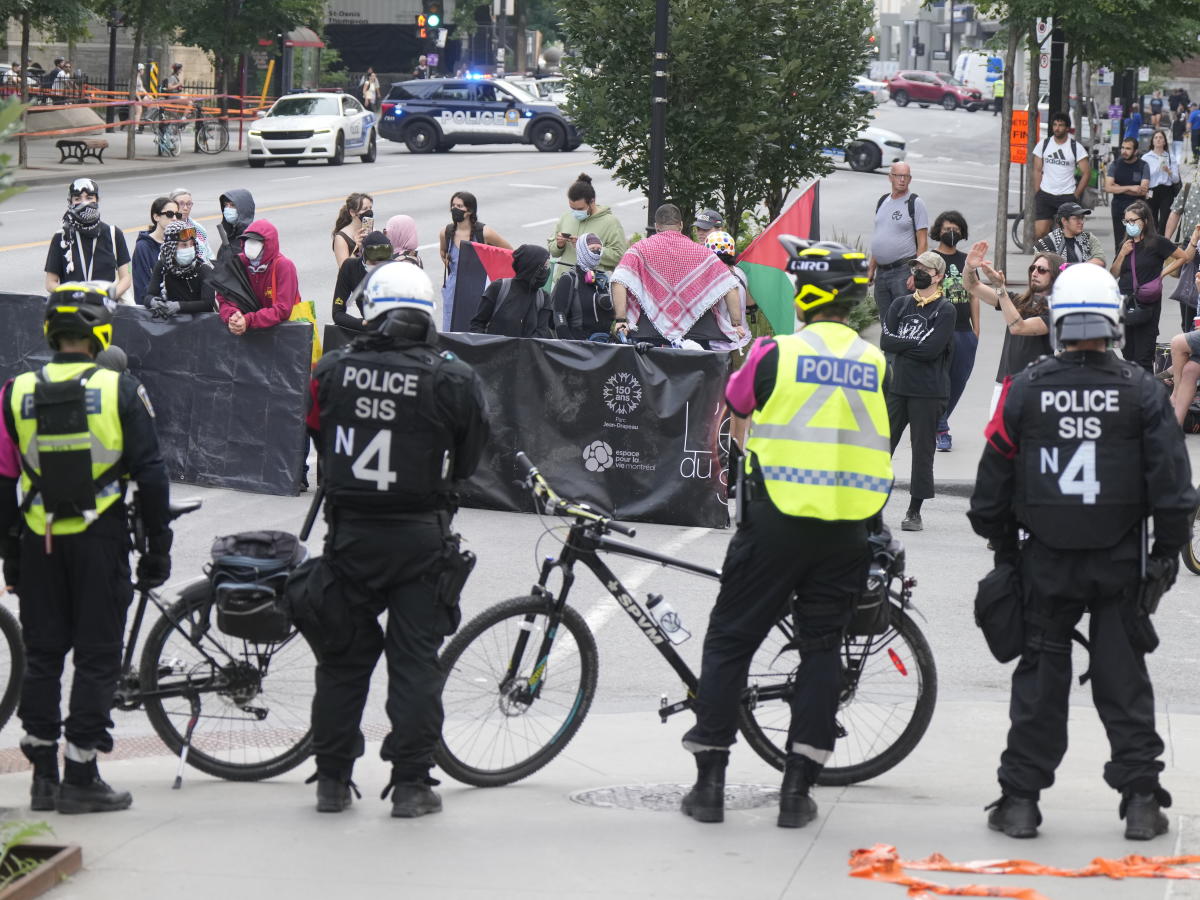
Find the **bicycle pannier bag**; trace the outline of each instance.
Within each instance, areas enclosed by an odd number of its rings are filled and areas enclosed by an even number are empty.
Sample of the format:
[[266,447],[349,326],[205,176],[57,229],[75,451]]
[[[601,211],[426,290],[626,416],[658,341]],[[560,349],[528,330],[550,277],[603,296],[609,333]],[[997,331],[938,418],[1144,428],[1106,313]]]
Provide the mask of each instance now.
[[282,598],[284,585],[289,573],[304,561],[308,552],[295,535],[274,530],[242,533],[218,538],[213,544],[210,577],[213,587],[218,627],[223,633],[257,643],[269,643],[284,640],[292,633],[293,626]]

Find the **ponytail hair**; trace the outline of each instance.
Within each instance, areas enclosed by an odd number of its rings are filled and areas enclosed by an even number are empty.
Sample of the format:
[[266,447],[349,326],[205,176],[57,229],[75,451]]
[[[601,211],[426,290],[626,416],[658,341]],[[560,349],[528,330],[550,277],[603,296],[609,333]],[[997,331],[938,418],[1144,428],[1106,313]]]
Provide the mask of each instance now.
[[332,234],[336,234],[353,220],[352,212],[360,210],[364,202],[373,199],[369,194],[356,192],[348,195],[343,205],[338,212]]
[[585,173],[581,173],[573,184],[568,189],[568,200],[572,202],[585,201],[590,204],[595,202],[596,194],[591,177]]

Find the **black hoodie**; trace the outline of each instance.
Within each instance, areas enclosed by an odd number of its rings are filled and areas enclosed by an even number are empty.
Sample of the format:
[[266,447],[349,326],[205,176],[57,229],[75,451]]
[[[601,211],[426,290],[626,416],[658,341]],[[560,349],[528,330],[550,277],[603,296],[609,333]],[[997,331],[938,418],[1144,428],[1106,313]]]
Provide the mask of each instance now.
[[[553,323],[553,307],[546,292],[540,288],[547,275],[548,251],[546,247],[537,245],[521,245],[513,253],[514,278],[494,281],[484,291],[477,311],[469,326],[472,332],[504,335],[512,337],[554,338]],[[502,303],[497,303],[502,293],[504,298]]]

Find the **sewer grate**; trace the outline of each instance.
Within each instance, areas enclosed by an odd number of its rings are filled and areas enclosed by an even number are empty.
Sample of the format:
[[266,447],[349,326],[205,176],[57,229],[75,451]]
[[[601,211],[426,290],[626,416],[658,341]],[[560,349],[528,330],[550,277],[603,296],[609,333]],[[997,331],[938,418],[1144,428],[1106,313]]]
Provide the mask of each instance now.
[[[583,805],[601,808],[679,812],[682,797],[691,789],[691,784],[645,784],[621,785],[578,791],[569,795],[570,801]],[[777,805],[779,801],[779,786],[755,784],[727,784],[725,790],[725,810],[743,810]]]

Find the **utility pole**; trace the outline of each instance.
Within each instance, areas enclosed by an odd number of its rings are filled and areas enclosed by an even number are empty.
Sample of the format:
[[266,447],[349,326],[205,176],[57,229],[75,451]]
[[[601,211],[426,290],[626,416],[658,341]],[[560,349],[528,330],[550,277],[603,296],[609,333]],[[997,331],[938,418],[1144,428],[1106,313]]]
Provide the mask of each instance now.
[[665,163],[665,140],[668,84],[669,0],[656,0],[656,8],[651,93],[651,105],[649,193],[647,235],[655,233],[654,220],[655,213],[664,201]]

